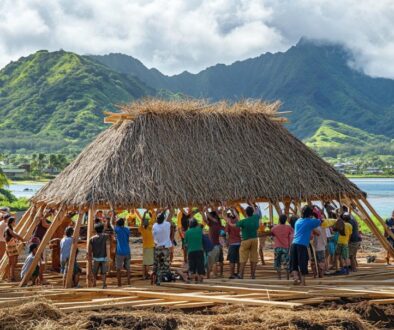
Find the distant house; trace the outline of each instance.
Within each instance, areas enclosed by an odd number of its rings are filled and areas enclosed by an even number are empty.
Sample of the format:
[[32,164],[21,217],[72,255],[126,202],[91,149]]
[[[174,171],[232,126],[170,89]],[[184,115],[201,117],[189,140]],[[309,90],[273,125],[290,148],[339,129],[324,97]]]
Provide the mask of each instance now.
[[380,174],[384,173],[383,170],[380,169],[376,167],[369,167],[363,172],[366,174]]
[[5,168],[4,170],[3,168],[3,173],[10,179],[20,179],[26,177],[27,172],[26,169],[16,168]]
[[345,172],[345,164],[343,163],[338,163],[334,165],[334,169],[335,168],[337,172],[344,174]]

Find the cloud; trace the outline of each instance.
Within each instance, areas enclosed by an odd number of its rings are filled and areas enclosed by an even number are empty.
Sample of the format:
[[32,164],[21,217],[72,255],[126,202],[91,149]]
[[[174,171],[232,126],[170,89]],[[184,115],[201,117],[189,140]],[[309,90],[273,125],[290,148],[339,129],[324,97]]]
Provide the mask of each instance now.
[[260,55],[265,52],[283,51],[298,41],[302,36],[342,43],[355,53],[354,66],[373,76],[394,77],[394,2],[390,0],[344,0],[340,1],[312,0],[174,0],[77,0],[0,0],[0,66],[40,49],[57,50],[61,48],[83,54],[103,54],[111,52],[121,52],[136,57],[148,66],[157,68],[170,75],[185,70],[195,72],[215,63],[231,63],[237,60]]

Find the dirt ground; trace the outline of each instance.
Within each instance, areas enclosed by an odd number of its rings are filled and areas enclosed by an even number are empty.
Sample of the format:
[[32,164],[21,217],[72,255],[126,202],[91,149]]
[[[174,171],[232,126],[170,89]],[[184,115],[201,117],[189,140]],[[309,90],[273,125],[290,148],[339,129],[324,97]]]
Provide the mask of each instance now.
[[121,329],[161,329],[165,330],[176,329],[207,329],[211,330],[220,329],[306,329],[316,330],[331,329],[347,329],[351,330],[366,329],[394,329],[394,306],[381,307],[371,306],[364,302],[351,302],[340,305],[328,305],[292,311],[275,308],[223,306],[185,312],[168,310],[161,308],[138,310],[117,310],[102,312],[87,312],[68,314],[64,314],[46,302],[36,302],[0,311],[0,329]]
[[[207,329],[211,330],[218,329],[310,329],[314,330],[327,329],[348,329],[352,330],[365,329],[394,329],[394,305],[374,306],[366,301],[343,299],[342,300],[311,307],[305,306],[298,310],[292,310],[269,307],[254,307],[227,305],[191,310],[172,310],[161,307],[140,310],[128,308],[109,310],[98,312],[85,312],[65,314],[46,301],[33,301],[17,307],[0,309],[0,329],[121,329]],[[384,262],[385,254],[373,237],[365,235],[360,255],[360,260],[374,255],[377,262]],[[132,254],[140,254],[140,242],[136,238],[132,245]],[[267,259],[272,259],[272,243],[267,240],[266,249]],[[176,249],[176,255],[180,257],[180,248],[179,245]]]

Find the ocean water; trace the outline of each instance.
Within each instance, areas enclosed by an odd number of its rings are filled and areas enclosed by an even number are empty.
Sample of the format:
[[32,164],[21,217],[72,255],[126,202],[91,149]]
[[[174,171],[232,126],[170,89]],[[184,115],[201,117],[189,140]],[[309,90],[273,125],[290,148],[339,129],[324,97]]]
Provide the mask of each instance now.
[[[359,188],[367,193],[369,201],[379,214],[383,217],[388,217],[394,209],[394,179],[380,178],[372,179],[374,178],[367,178],[365,179],[351,179]],[[45,184],[40,182],[30,182],[28,183],[14,183],[9,186],[9,188],[16,197],[25,197],[30,198]]]

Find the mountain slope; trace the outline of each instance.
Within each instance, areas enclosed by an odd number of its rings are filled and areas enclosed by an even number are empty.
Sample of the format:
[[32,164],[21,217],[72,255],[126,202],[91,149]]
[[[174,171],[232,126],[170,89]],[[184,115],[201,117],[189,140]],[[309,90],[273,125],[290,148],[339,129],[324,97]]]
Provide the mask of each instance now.
[[375,135],[353,127],[340,123],[328,120],[324,120],[321,126],[312,137],[308,138],[305,142],[308,146],[315,150],[322,156],[328,158],[345,158],[360,157],[360,155],[367,159],[373,156],[379,155],[386,160],[390,157],[394,162],[394,139],[391,139],[382,135]]
[[148,87],[136,78],[116,72],[101,64],[86,57],[63,51],[54,52],[41,51],[11,63],[0,71],[0,115],[2,119],[0,126],[0,149],[4,151],[29,151],[29,149],[48,151],[57,151],[64,148],[78,150],[101,131],[104,127],[103,120],[103,110],[115,110],[114,105],[120,103],[127,102],[143,96],[155,93],[154,89]]
[[341,46],[317,44],[302,39],[297,45],[282,53],[268,53],[255,58],[236,62],[230,65],[219,64],[195,74],[186,72],[170,77],[161,74],[155,69],[148,69],[140,62],[124,55],[112,54],[101,57],[96,55],[95,59],[120,72],[134,75],[156,89],[165,88],[174,92],[179,92],[196,97],[202,97],[214,100],[224,99],[237,100],[244,98],[262,98],[268,100],[280,99],[283,103],[283,110],[291,110],[289,129],[302,139],[312,136],[325,119],[338,121],[374,134],[381,134],[394,138],[394,81],[389,79],[380,79],[372,78],[350,68],[348,63],[353,59]]

